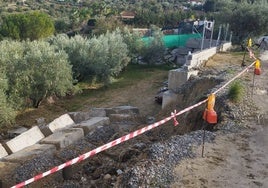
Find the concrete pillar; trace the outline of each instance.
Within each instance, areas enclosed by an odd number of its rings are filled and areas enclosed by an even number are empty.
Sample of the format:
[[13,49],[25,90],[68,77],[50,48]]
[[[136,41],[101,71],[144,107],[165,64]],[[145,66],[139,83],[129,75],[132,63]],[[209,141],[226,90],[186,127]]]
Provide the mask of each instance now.
[[197,75],[198,73],[198,71],[194,70],[187,70],[187,67],[178,69],[171,70],[169,71],[168,82],[168,89],[176,93],[181,86],[185,83],[187,82],[191,75]]
[[169,71],[168,82],[168,89],[174,92],[177,92],[180,86],[186,82],[187,80],[187,76],[188,78],[187,74],[188,74],[186,70],[179,68],[181,69],[177,69],[171,70]]
[[177,94],[169,90],[163,93],[162,108],[163,109],[169,105],[175,102],[176,102],[177,96]]

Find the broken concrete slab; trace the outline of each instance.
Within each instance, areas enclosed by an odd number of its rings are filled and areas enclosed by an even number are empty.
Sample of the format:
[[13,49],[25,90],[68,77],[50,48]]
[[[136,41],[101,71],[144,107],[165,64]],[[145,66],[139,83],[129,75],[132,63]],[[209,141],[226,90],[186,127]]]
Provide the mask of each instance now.
[[68,113],[73,120],[76,124],[89,119],[90,117],[88,112],[83,112],[79,111],[81,112],[70,112]]
[[48,154],[49,153],[53,154],[56,150],[56,148],[54,145],[48,144],[34,144],[34,145],[27,147],[19,151],[8,156],[3,158],[3,161],[12,162],[16,162],[20,163],[33,158],[44,153]]
[[8,155],[7,151],[5,149],[2,145],[1,143],[0,146],[0,159]]
[[68,113],[75,123],[79,123],[83,121],[85,121],[93,117],[106,117],[106,109],[104,108],[91,108],[93,109],[89,109],[89,111],[81,112],[83,111],[77,112],[70,112]]
[[34,144],[35,144],[45,137],[41,131],[37,126],[35,126],[28,130],[29,131],[24,132],[18,136],[6,142],[5,145],[8,147],[5,149],[8,149],[10,153],[14,153],[23,149]]
[[110,121],[108,117],[94,117],[86,121],[80,122],[82,123],[77,124],[77,127],[82,128],[84,132],[85,136],[86,135],[91,131],[96,128],[100,126],[106,125],[110,124]]
[[106,117],[107,116],[106,113],[106,108],[93,108],[91,109],[90,109],[88,113],[90,114],[90,117]]
[[133,124],[137,123],[138,120],[137,117],[138,119],[137,115],[127,114],[110,114],[109,119],[110,117],[110,122],[113,123],[124,123]]
[[139,114],[139,109],[137,107],[129,106],[119,106],[117,107],[111,108],[107,108],[106,111],[107,116],[109,117],[110,114]]
[[40,143],[43,144],[51,144],[55,145],[57,149],[65,148],[66,147],[70,145],[83,138],[84,136],[84,132],[82,128],[70,128],[66,129],[62,129],[54,132],[54,133],[47,137],[43,139]]
[[75,125],[75,123],[71,117],[67,114],[65,114],[55,119],[50,123],[48,125],[41,128],[42,131],[45,136],[49,136],[50,135],[57,130],[61,129],[68,128]]

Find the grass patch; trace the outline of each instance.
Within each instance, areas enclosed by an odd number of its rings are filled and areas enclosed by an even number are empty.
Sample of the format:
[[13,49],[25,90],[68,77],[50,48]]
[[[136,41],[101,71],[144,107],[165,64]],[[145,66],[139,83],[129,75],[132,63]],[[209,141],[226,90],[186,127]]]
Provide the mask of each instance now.
[[111,84],[105,86],[102,84],[95,84],[84,82],[79,83],[79,87],[82,89],[82,93],[67,98],[59,101],[60,105],[64,107],[68,111],[76,111],[80,110],[84,106],[89,105],[90,102],[90,106],[95,106],[100,103],[104,103],[106,101],[112,100],[108,93],[115,91],[122,90],[132,85],[134,85],[144,80],[152,79],[158,75],[163,73],[167,74],[168,70],[172,69],[172,67],[165,65],[146,65],[130,64],[118,77],[113,80]]
[[228,92],[228,97],[231,101],[236,103],[241,101],[243,97],[244,93],[244,86],[240,83],[242,82],[237,81],[232,84],[231,85]]
[[[137,94],[135,90],[135,85],[145,83],[144,87],[151,87],[158,84],[163,82],[163,80],[167,78],[168,70],[173,68],[166,65],[157,66],[139,65],[129,65],[110,85],[106,86],[102,84],[98,84],[89,82],[82,82],[77,85],[82,89],[82,93],[79,93],[73,96],[67,96],[62,98],[56,99],[54,103],[49,103],[45,101],[36,109],[28,109],[19,113],[16,118],[16,124],[25,126],[29,127],[36,124],[36,119],[41,117],[45,118],[46,122],[49,122],[63,114],[67,112],[80,111],[86,110],[92,107],[106,107],[113,104],[114,100],[116,104],[120,103],[120,99],[125,105],[126,101],[132,100],[136,97],[137,99]],[[130,90],[134,92],[128,93],[123,91],[128,91]],[[144,96],[148,95],[144,89]]]

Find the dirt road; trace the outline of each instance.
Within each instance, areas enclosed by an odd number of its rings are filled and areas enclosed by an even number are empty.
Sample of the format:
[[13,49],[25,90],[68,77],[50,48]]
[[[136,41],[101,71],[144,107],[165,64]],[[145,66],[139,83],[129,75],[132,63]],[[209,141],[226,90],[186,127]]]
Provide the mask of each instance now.
[[268,187],[268,107],[268,52],[266,51],[259,56],[262,61],[262,74],[255,77],[255,83],[253,99],[254,103],[258,106],[260,110],[256,118],[251,122],[247,122],[247,128],[244,129],[236,133],[228,134],[222,134],[216,137],[215,143],[206,143],[205,148],[204,157],[201,157],[201,147],[195,149],[199,157],[185,160],[176,167],[174,171],[174,174],[177,179],[175,183],[170,187],[176,188],[181,187],[220,187],[245,188]]

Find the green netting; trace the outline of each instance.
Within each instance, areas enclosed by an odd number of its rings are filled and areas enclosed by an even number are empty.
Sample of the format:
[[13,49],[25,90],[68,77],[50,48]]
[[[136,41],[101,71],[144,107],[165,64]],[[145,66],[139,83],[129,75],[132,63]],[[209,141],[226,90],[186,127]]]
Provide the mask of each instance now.
[[[163,38],[164,43],[167,48],[180,47],[186,46],[185,45],[188,39],[193,38],[201,38],[203,37],[199,34],[182,34],[178,35],[165,35]],[[149,44],[152,39],[152,37],[143,37],[142,40],[147,44]]]

